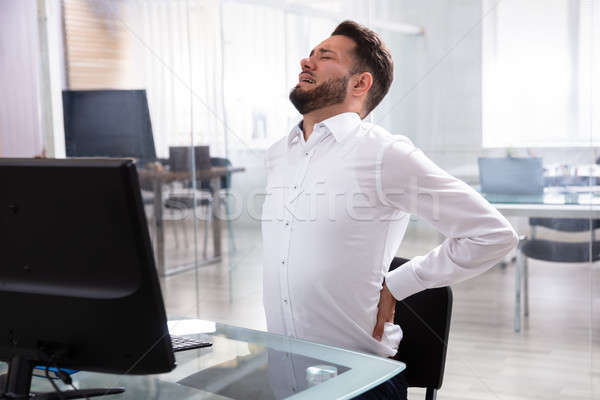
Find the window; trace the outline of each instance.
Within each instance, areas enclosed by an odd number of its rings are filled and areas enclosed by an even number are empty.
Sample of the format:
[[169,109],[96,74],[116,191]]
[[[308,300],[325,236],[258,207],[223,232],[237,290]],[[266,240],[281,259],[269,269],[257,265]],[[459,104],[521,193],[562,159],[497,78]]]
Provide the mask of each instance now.
[[536,147],[587,146],[598,143],[598,138],[591,137],[592,100],[592,9],[590,1],[551,0],[534,0],[528,1],[506,0],[500,2],[484,1],[482,52],[483,68],[483,147]]

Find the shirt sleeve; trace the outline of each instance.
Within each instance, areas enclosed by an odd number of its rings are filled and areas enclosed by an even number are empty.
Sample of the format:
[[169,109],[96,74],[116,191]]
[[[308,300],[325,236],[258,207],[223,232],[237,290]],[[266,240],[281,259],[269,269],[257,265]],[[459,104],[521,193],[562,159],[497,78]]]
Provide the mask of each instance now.
[[414,258],[402,266],[386,274],[386,283],[391,293],[398,301],[424,289],[449,285],[471,278],[493,267],[505,255],[518,244],[518,236],[507,220],[477,192],[473,188],[442,170],[408,141],[397,141],[387,146],[381,154],[380,163],[379,195],[384,204],[425,219],[447,238],[443,243],[426,254]]

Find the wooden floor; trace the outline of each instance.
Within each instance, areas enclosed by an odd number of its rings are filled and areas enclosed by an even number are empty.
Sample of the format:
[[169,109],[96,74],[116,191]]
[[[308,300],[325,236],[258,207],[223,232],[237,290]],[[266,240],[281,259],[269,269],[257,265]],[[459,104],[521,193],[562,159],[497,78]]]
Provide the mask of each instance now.
[[[513,332],[514,298],[514,266],[510,265],[505,269],[497,267],[474,279],[454,286],[454,306],[443,389],[438,394],[439,400],[488,399],[498,400],[535,399],[600,399],[600,265],[547,263],[531,260],[530,265],[530,318],[524,319],[522,333]],[[262,283],[260,230],[256,228],[237,228],[235,232],[236,252],[219,264],[204,267],[167,278],[162,281],[167,310],[170,316],[194,316],[261,330],[265,330],[265,319],[262,307]],[[410,231],[399,252],[400,255],[409,256],[422,253],[432,245],[417,231]],[[166,241],[171,260],[177,260],[183,248],[176,249],[173,242]],[[423,389],[409,389],[409,399],[424,399]],[[224,248],[231,246],[226,240]]]

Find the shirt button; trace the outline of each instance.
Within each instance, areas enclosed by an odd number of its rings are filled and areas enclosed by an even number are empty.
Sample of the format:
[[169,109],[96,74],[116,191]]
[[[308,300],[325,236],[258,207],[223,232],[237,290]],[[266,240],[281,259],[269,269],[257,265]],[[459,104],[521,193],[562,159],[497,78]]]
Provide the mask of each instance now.
[[289,226],[290,225],[289,221],[285,221],[285,226]]
[[305,156],[309,156],[309,152],[305,152]]
[[297,189],[297,185],[294,185],[293,188],[295,191]]
[[282,259],[281,262],[281,264],[285,264],[286,260],[285,262],[285,259]]
[[283,302],[287,304],[288,300],[287,299],[283,299]]

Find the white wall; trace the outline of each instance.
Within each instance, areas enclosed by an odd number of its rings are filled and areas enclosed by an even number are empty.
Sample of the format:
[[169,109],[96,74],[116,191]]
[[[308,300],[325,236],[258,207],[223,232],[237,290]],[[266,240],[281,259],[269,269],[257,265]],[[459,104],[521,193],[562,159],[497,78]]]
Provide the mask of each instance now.
[[[36,0],[0,0],[0,157],[30,157],[41,154],[43,148],[55,148],[54,154],[48,155],[64,156],[64,136],[63,129],[61,92],[65,85],[64,53],[62,37],[61,0],[46,0],[48,53],[47,64],[50,88],[48,102],[43,101],[43,90],[41,86],[40,61],[40,33],[38,27],[38,9]],[[49,139],[45,136],[46,130],[41,118],[43,110],[48,110]],[[53,140],[53,146],[48,146],[45,140]]]
[[426,34],[419,36],[409,36],[383,31],[382,35],[392,52],[395,64],[394,83],[387,97],[374,114],[374,121],[384,126],[393,133],[409,136],[417,145],[429,153],[434,152],[462,151],[479,147],[481,128],[481,32],[479,25],[481,18],[481,0],[456,1],[448,0],[422,0],[418,2],[401,0],[391,3],[388,18],[423,26]]
[[39,95],[38,91],[39,73],[39,55],[37,9],[35,0],[0,0],[0,156],[11,157],[30,157],[40,153],[42,149],[43,137],[41,130],[39,115]]

